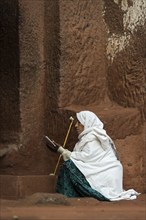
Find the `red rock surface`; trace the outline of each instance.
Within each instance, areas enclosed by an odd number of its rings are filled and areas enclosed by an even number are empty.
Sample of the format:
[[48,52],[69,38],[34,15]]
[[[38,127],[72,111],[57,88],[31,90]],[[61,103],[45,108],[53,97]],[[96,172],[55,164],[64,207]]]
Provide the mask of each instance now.
[[[63,145],[69,124],[69,116],[75,116],[75,111],[86,110],[92,110],[103,120],[107,132],[115,141],[124,169],[124,188],[132,187],[141,192],[146,192],[145,180],[146,176],[145,169],[145,128],[146,104],[145,86],[146,64],[146,36],[145,5],[144,0],[126,1],[98,0],[63,0],[57,1],[41,0],[15,0],[11,1],[1,0],[0,4],[1,10],[0,17],[2,28],[0,54],[1,52],[0,73],[0,154],[0,173],[3,177],[3,188],[2,197],[7,195],[7,186],[9,186],[9,198],[16,193],[16,197],[28,195],[39,190],[50,192],[52,185],[47,185],[48,175],[54,171],[59,156],[48,151],[43,142],[43,135],[48,135],[59,143]],[[76,131],[73,127],[69,136],[66,147],[72,150],[77,139]],[[39,179],[35,187],[34,181],[31,187],[32,175]],[[45,184],[41,189],[42,176],[45,176]],[[6,155],[2,155],[6,148],[10,149]]]

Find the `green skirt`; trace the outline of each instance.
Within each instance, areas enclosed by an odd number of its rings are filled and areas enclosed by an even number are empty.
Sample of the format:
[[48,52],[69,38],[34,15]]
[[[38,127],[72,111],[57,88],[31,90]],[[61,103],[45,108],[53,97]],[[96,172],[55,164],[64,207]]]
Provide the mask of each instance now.
[[110,201],[110,200],[97,191],[91,188],[90,184],[87,181],[85,177],[75,165],[71,160],[68,160],[64,162],[61,168],[59,173],[57,182],[56,187],[56,192],[64,195],[68,197],[92,197],[98,200],[103,201]]

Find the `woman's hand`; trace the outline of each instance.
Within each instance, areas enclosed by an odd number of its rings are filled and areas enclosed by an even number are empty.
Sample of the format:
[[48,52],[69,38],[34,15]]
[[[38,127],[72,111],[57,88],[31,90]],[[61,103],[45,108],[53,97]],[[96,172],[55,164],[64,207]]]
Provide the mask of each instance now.
[[68,150],[63,148],[61,145],[58,149],[58,151],[63,157],[64,162],[65,161],[69,159],[70,159],[71,151]]

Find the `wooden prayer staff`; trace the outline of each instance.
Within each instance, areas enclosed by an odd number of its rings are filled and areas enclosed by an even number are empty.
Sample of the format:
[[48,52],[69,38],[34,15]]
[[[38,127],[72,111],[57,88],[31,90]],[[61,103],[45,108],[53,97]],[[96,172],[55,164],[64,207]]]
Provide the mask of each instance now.
[[[68,119],[70,119],[70,124],[66,134],[66,136],[62,147],[65,148],[66,143],[70,132],[71,128],[73,124],[74,119],[72,116]],[[50,175],[55,176],[60,162],[61,158],[62,155],[60,155],[57,162],[53,173],[50,173]]]

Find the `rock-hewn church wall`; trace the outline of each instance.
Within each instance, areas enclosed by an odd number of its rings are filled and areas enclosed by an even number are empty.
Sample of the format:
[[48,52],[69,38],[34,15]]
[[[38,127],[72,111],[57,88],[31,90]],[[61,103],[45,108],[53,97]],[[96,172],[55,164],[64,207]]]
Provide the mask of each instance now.
[[[144,135],[144,112],[146,64],[146,25],[145,21],[146,5],[145,1],[131,0],[124,1],[112,0],[35,0],[14,0],[13,3],[8,0],[1,0],[0,4],[3,12],[0,16],[0,20],[2,24],[2,45],[0,49],[2,55],[0,73],[0,91],[1,105],[0,112],[1,116],[0,120],[1,124],[0,137],[1,149],[7,142],[8,146],[15,145],[13,150],[0,160],[1,166],[1,174],[18,175],[46,175],[53,171],[57,162],[58,156],[50,152],[44,145],[42,140],[44,134],[48,135],[62,145],[69,125],[69,116],[75,116],[75,112],[82,110],[93,110],[103,121],[108,134],[114,139],[122,162],[124,167],[124,184],[127,188],[132,186],[141,191],[146,191],[143,185],[145,176],[144,149],[145,142]],[[77,139],[76,131],[73,127],[67,143],[67,148],[72,149]]]

